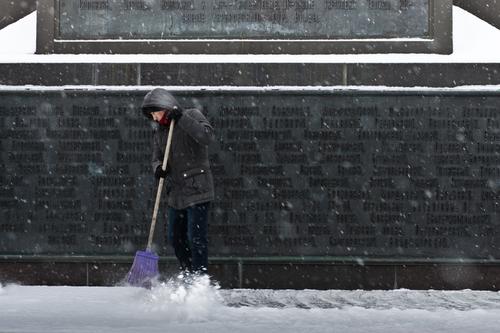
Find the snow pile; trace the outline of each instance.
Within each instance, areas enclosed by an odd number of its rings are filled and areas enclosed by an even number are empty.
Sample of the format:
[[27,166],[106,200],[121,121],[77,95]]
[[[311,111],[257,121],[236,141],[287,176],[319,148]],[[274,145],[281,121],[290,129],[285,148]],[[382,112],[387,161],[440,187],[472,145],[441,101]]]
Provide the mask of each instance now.
[[143,305],[142,307],[145,312],[157,312],[162,313],[172,320],[191,321],[201,321],[211,318],[211,312],[214,308],[222,306],[223,300],[220,294],[218,285],[212,285],[208,277],[204,276],[194,278],[187,284],[178,279],[172,279],[167,282],[157,284],[149,291],[144,292],[143,297]]

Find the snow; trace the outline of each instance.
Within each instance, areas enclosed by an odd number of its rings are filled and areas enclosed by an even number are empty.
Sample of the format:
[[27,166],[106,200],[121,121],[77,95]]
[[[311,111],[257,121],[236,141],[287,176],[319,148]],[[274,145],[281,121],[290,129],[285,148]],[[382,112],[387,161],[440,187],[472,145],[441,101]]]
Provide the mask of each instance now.
[[[329,92],[413,92],[445,93],[468,92],[493,93],[500,93],[500,85],[467,85],[452,87],[436,87],[416,86],[412,87],[384,86],[290,86],[231,86],[219,85],[217,86],[171,86],[165,87],[172,91],[179,91],[183,92],[192,91],[245,91],[266,92],[279,91],[296,92],[294,91],[309,92],[316,92],[320,91]],[[59,91],[63,90],[78,91],[150,91],[159,86],[144,85],[138,86],[86,85],[73,85],[51,86],[25,85],[20,86],[12,85],[0,85],[0,91]]]
[[294,290],[222,290],[209,283],[208,279],[198,279],[190,287],[173,281],[155,286],[152,290],[129,287],[58,287],[9,285],[0,288],[0,332],[32,332],[45,333],[70,332],[74,333],[91,332],[121,333],[154,332],[204,332],[208,333],[243,332],[280,332],[336,332],[349,333],[434,332],[487,333],[495,332],[500,322],[500,296],[499,292],[475,291],[421,291],[399,290],[388,291]]
[[36,50],[36,12],[33,12],[20,20],[0,30],[0,45],[3,45],[0,49],[0,62],[3,62],[2,59],[6,54],[34,54]]
[[0,45],[7,45],[0,50],[0,63],[58,63],[62,62],[79,63],[233,63],[428,63],[487,63],[500,61],[500,30],[457,6],[453,6],[453,36],[454,52],[450,55],[424,54],[372,54],[350,55],[207,55],[70,55],[34,55],[36,44],[36,13],[33,13],[0,31]]

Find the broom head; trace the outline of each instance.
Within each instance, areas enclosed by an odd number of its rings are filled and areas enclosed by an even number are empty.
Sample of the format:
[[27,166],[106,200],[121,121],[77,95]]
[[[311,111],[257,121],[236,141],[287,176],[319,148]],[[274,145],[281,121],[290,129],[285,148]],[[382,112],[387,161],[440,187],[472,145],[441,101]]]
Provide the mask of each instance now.
[[146,250],[147,251],[137,251],[134,260],[133,264],[131,268],[126,277],[126,282],[133,286],[150,288],[152,280],[159,276],[158,262],[159,258],[156,254],[150,251]]

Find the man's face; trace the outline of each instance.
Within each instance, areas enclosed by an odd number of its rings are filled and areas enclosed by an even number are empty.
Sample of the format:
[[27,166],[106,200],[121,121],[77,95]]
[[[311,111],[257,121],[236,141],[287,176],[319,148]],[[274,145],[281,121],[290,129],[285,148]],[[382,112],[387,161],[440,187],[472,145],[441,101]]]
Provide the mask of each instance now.
[[151,115],[154,121],[158,122],[162,119],[165,114],[166,111],[162,110],[163,111],[152,112]]

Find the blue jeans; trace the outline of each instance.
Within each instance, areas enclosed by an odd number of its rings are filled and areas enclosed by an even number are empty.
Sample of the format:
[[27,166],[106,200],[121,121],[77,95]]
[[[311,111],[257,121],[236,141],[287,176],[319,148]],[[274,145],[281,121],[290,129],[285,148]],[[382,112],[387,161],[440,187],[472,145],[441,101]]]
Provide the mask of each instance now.
[[208,265],[208,251],[207,226],[209,203],[203,203],[179,210],[169,207],[168,214],[168,238],[174,249],[175,254],[180,264],[181,270],[188,270],[192,272],[206,272]]

